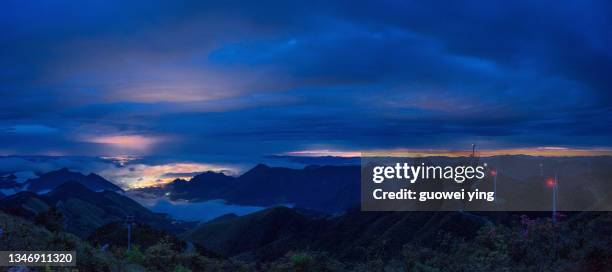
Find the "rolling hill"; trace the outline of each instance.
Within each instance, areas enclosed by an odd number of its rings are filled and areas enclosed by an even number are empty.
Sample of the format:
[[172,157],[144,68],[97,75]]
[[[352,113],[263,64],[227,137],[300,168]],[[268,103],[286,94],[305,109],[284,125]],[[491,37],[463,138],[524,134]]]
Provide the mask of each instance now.
[[199,244],[217,253],[247,261],[269,261],[278,258],[291,251],[302,250],[312,250],[330,252],[336,258],[355,261],[365,258],[375,247],[385,246],[384,252],[389,258],[397,256],[406,243],[427,244],[441,232],[468,238],[473,237],[480,228],[489,222],[484,217],[458,212],[440,213],[372,212],[361,212],[355,208],[342,216],[325,218],[312,218],[293,209],[282,207],[275,207],[240,217],[225,217],[221,220],[214,220],[182,234],[183,239]]
[[275,207],[251,214],[239,217],[224,217],[223,219],[215,220],[189,231],[184,233],[180,236],[186,240],[192,241],[224,256],[234,256],[242,253],[260,249],[278,241],[288,241],[300,234],[306,232],[312,223],[309,219],[286,207]]
[[26,181],[25,186],[27,190],[38,193],[46,193],[67,182],[75,182],[79,183],[93,191],[99,191],[106,190],[119,192],[124,190],[98,175],[93,173],[86,175],[80,173],[71,171],[66,168],[63,168],[58,170],[45,173],[36,178],[30,179]]
[[98,228],[111,222],[122,221],[129,215],[133,216],[136,221],[145,222],[154,227],[176,233],[186,229],[182,222],[175,222],[163,214],[153,213],[133,200],[116,192],[110,191],[94,192],[77,182],[70,181],[62,184],[47,194],[40,195],[30,192],[21,192],[1,200],[0,206],[3,210],[29,218],[33,218],[38,214],[54,207],[63,214],[65,229],[81,237],[85,237]]

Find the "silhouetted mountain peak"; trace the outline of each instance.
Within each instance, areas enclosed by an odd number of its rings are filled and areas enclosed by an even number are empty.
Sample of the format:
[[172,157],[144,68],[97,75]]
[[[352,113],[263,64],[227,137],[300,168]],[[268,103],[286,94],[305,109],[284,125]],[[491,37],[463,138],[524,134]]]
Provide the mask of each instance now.
[[250,170],[266,170],[271,168],[271,167],[265,164],[259,163],[261,164],[258,164],[253,168]]
[[172,197],[177,198],[182,198],[195,194],[203,198],[220,198],[222,194],[219,189],[223,190],[225,188],[234,181],[235,178],[219,172],[209,171],[202,173],[195,176],[188,181],[181,179],[176,179],[168,185],[163,187],[172,191]]
[[223,186],[234,179],[233,177],[227,176],[223,173],[208,171],[195,176],[188,181],[181,179],[175,179],[170,185],[176,188],[183,186],[195,185],[199,187],[206,186],[206,188],[197,188],[200,189],[212,189],[208,187]]
[[50,192],[45,194],[53,198],[64,197],[70,197],[72,196],[81,198],[85,198],[92,194],[96,193],[85,186],[78,182],[74,181],[68,181],[55,188]]
[[259,164],[257,165],[248,171],[244,173],[241,177],[245,177],[252,176],[261,175],[267,173],[269,173],[273,168],[264,164]]
[[195,176],[191,179],[192,181],[196,180],[213,179],[217,179],[230,178],[223,173],[221,172],[207,171],[205,172],[204,172]]
[[80,172],[72,171],[69,169],[65,167],[59,169],[46,172],[39,175],[39,177],[49,176],[66,175],[82,175]]
[[97,174],[92,173],[86,176],[81,173],[71,171],[67,168],[62,168],[58,170],[45,173],[36,178],[27,180],[29,185],[28,189],[35,192],[40,192],[49,191],[69,181],[71,181],[79,183],[91,190],[96,191],[105,190],[122,191],[122,189]]
[[76,181],[72,180],[65,182],[62,184],[58,186],[53,190],[51,191],[59,191],[69,189],[75,189],[91,191],[87,187]]
[[175,179],[170,183],[176,183],[185,182],[189,182],[186,180],[181,178],[177,178]]

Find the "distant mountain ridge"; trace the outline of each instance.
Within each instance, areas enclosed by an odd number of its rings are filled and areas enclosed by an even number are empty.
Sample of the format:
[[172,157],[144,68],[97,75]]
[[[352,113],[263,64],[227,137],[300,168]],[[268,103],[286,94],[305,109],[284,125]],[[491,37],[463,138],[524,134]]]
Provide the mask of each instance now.
[[121,188],[100,176],[93,173],[87,175],[77,172],[73,172],[66,168],[63,168],[58,170],[45,173],[36,178],[30,179],[26,182],[27,191],[37,192],[37,193],[49,191],[67,182],[76,182],[86,187],[91,190],[96,191],[108,190],[111,191],[123,191]]
[[296,169],[280,167],[270,167],[266,165],[260,164],[238,177],[227,176],[223,173],[207,172],[195,176],[189,181],[178,179],[162,187],[138,189],[144,191],[167,196],[174,200],[203,201],[217,199],[224,199],[230,203],[242,205],[272,206],[281,204],[331,213],[342,212],[359,203],[360,173],[358,166],[311,166],[300,169]]
[[[344,165],[324,166],[310,165],[300,169],[281,167],[271,167],[263,164],[259,164],[238,177],[227,176],[222,173],[208,172],[194,176],[190,181],[178,179],[164,186],[137,189],[160,196],[166,196],[174,200],[202,201],[222,199],[232,204],[261,206],[268,207],[278,205],[285,205],[328,213],[340,213],[360,202],[360,165]],[[612,176],[612,157],[607,156],[587,157],[543,157],[519,155],[503,155],[478,158],[481,165],[486,164],[497,171],[501,189],[506,185],[515,186],[531,186],[542,182],[543,177],[558,175],[566,181],[589,177],[590,182],[606,183],[602,177]],[[430,157],[404,158],[408,164],[456,165],[465,164],[469,157],[453,157],[436,156]],[[533,188],[545,190],[537,186]],[[532,190],[535,195],[538,190]]]

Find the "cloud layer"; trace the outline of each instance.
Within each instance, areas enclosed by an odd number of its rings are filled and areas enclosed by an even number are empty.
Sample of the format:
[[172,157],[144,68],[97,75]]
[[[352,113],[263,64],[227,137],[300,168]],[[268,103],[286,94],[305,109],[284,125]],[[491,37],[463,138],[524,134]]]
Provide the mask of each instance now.
[[612,7],[606,1],[485,3],[479,1],[456,3],[418,2],[334,3],[326,2],[290,3],[284,1],[240,2],[225,5],[205,2],[126,1],[7,1],[0,10],[0,96],[0,155],[98,155],[221,156],[247,158],[304,150],[358,150],[394,148],[432,148],[451,149],[469,146],[474,142],[489,148],[556,146],[592,148],[612,146],[612,78],[608,75],[612,69]]

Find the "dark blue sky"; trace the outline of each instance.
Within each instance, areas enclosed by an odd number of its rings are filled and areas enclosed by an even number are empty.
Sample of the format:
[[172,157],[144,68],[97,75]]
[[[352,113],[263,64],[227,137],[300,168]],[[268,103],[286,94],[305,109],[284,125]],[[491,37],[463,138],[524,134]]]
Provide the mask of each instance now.
[[226,3],[139,1],[3,1],[0,8],[0,155],[106,155],[215,156],[242,157],[321,149],[349,151],[402,148],[458,149],[476,143],[488,149],[554,146],[577,148],[609,148],[612,144],[612,5],[607,1],[453,1],[360,2],[346,1],[342,3],[316,2],[220,1]]

